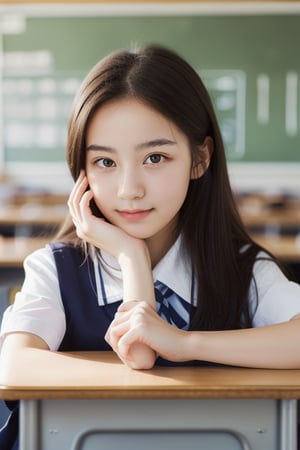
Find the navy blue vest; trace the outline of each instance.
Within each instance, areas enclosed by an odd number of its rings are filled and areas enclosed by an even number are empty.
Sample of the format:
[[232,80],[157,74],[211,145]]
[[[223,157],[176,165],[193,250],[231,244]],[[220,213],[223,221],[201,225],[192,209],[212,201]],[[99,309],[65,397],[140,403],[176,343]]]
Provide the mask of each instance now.
[[97,296],[96,282],[95,280],[93,263],[89,257],[85,255],[81,249],[54,242],[51,246],[56,264],[61,295],[65,311],[66,323],[66,330],[65,335],[59,347],[59,351],[96,351],[111,350],[104,337],[109,326],[121,302],[117,302],[103,306],[99,306]]

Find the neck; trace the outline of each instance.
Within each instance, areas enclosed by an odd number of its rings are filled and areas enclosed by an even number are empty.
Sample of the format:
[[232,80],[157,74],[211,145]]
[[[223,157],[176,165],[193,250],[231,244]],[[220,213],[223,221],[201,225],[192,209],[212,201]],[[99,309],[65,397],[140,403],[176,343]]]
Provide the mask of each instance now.
[[156,266],[169,250],[172,246],[176,240],[179,234],[177,223],[169,224],[166,229],[162,230],[157,234],[146,240],[147,245],[148,247],[151,260],[151,265],[153,269]]

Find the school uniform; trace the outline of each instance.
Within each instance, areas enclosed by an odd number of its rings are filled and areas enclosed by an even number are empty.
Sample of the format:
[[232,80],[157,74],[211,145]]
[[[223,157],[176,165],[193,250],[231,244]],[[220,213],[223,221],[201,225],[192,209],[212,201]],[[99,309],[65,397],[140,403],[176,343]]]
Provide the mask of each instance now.
[[[91,250],[87,259],[79,249],[57,243],[38,250],[28,257],[24,261],[25,279],[21,291],[17,293],[14,304],[4,312],[1,330],[2,338],[7,332],[22,331],[37,334],[47,343],[50,349],[55,351],[70,345],[71,334],[76,330],[78,336],[83,338],[87,332],[89,343],[93,348],[102,348],[107,345],[99,339],[99,333],[103,336],[119,305],[122,301],[122,275],[117,261],[108,254]],[[273,261],[259,260],[254,264],[253,277],[249,292],[249,309],[252,316],[254,327],[269,325],[289,320],[300,312],[300,286],[293,282],[289,282]],[[189,309],[196,305],[197,286],[192,281],[192,274],[190,264],[181,248],[181,241],[180,237],[153,270],[153,278],[156,288],[158,313],[168,321],[186,330],[189,324]],[[96,316],[100,317],[97,322],[97,343],[91,342],[92,330]],[[72,336],[78,346],[83,347],[77,336]],[[258,303],[256,299],[256,289],[258,296]]]
[[[14,304],[7,309],[3,317],[1,332],[2,338],[6,333],[19,331],[28,332],[38,335],[48,344],[50,351],[66,351],[111,350],[104,338],[107,330],[122,300],[122,276],[120,268],[116,260],[108,254],[90,248],[88,256],[84,255],[81,249],[55,242],[35,252],[26,259],[24,264],[25,280],[21,291],[17,294]],[[169,251],[153,270],[153,278],[155,289],[157,312],[162,318],[177,327],[185,330],[189,329],[189,319],[191,310],[196,304],[197,287],[193,279],[190,263],[185,259],[180,236]],[[273,261],[258,260],[254,265],[253,276],[249,292],[249,308],[253,318],[253,326],[269,325],[285,321],[300,313],[300,286],[287,280]],[[157,364],[174,364],[159,358]],[[201,362],[189,362],[189,364],[201,364]],[[16,421],[11,429],[15,432]],[[256,290],[258,294],[258,303],[256,299]]]
[[[111,350],[104,337],[109,326],[113,319],[118,308],[122,301],[122,279],[119,267],[113,267],[114,261],[107,258],[100,261],[100,255],[93,251],[87,259],[81,250],[61,244],[51,244],[56,266],[60,292],[65,314],[65,333],[58,347],[58,351],[82,350]],[[160,281],[156,280],[154,284],[156,297],[157,311],[168,322],[182,329],[188,329],[191,304]],[[179,290],[185,295],[184,290]]]

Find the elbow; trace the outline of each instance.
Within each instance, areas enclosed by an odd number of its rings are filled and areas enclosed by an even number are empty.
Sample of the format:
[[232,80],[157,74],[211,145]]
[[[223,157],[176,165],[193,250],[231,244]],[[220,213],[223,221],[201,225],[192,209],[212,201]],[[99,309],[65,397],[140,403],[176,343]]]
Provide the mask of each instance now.
[[13,384],[13,378],[14,370],[12,367],[11,361],[6,358],[5,359],[1,353],[0,358],[0,385],[3,386],[9,386]]
[[17,385],[18,373],[20,376],[20,370],[22,370],[22,366],[24,369],[24,364],[22,356],[22,350],[20,353],[16,348],[12,348],[9,344],[9,339],[5,339],[4,343],[3,343],[0,355],[0,386],[12,386]]

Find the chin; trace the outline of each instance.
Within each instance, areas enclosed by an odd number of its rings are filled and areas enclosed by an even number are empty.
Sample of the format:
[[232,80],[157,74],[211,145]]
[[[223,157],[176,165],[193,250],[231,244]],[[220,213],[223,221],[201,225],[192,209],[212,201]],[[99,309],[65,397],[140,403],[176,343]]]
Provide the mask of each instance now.
[[145,233],[136,233],[126,230],[124,230],[128,235],[134,238],[142,240],[146,240],[151,238],[152,236],[153,238],[153,234]]

